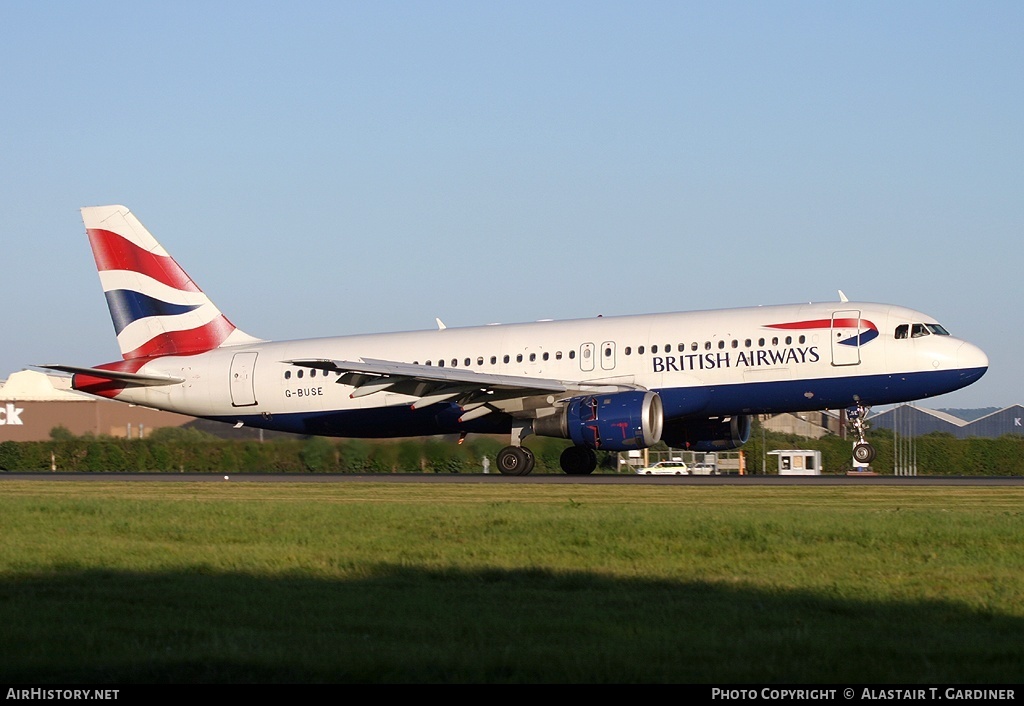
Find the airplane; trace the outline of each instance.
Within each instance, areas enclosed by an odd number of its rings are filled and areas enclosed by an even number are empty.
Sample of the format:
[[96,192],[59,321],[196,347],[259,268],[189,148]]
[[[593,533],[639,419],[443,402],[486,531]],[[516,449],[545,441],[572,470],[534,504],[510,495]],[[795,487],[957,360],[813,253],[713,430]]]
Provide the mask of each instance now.
[[840,301],[448,328],[438,319],[436,329],[271,342],[254,337],[234,326],[127,208],[114,205],[80,209],[123,359],[92,367],[57,364],[34,366],[72,374],[72,389],[96,396],[231,424],[309,435],[378,438],[457,434],[502,434],[510,439],[494,460],[502,475],[527,475],[534,468],[534,455],[523,442],[530,434],[571,440],[559,461],[565,474],[591,474],[597,466],[597,451],[641,450],[662,441],[672,448],[717,452],[741,447],[749,438],[753,415],[832,409],[848,410],[857,462],[870,463],[876,453],[865,437],[869,407],[934,397],[973,384],[988,370],[988,357],[978,346],[951,335],[931,316],[902,306],[850,301],[840,289]]

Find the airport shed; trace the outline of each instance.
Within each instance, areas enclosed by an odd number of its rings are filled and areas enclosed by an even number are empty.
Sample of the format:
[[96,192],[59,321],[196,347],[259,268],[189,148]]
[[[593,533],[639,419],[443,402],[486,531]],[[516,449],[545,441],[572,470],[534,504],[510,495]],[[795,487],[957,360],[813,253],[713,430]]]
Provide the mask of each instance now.
[[774,455],[778,457],[778,475],[821,475],[822,469],[822,455],[820,451],[811,450],[787,449],[785,450],[774,450],[767,452],[767,455]]

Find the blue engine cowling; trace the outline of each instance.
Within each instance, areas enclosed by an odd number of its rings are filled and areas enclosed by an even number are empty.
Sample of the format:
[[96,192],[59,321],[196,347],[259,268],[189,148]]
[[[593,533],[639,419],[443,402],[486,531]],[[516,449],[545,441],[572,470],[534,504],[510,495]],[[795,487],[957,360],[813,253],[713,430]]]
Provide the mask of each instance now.
[[662,401],[658,394],[650,391],[632,391],[617,393],[576,397],[569,400],[568,404],[556,414],[539,418],[534,423],[534,434],[571,439],[574,444],[594,449],[618,451],[651,447],[661,439],[664,422]]
[[749,440],[751,428],[751,417],[747,415],[734,415],[730,417],[690,420],[677,420],[666,423],[662,440],[671,448],[685,449],[704,452],[723,451],[738,448]]

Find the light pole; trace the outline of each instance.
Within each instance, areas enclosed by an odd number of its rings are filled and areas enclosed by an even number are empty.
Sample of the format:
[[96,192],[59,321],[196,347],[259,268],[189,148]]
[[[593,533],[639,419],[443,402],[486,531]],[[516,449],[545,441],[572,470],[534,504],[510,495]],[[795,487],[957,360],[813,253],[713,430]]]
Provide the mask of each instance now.
[[761,424],[762,430],[762,464],[761,471],[762,475],[766,474],[766,436],[765,431],[764,420],[763,419]]

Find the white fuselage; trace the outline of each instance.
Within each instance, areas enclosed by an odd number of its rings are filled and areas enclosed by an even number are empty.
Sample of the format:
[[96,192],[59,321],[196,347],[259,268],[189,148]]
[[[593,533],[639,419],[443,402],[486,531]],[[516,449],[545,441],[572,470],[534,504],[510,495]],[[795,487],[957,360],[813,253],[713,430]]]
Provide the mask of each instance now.
[[[338,383],[338,375],[285,362],[300,359],[347,361],[374,359],[469,370],[489,374],[638,386],[661,394],[666,419],[748,413],[766,413],[893,403],[943,394],[971,383],[987,369],[988,360],[978,347],[947,334],[897,338],[897,327],[935,322],[930,316],[903,307],[870,303],[836,302],[542,322],[246,344],[219,348],[199,355],[158,357],[146,363],[138,372],[177,376],[185,381],[172,385],[125,388],[115,399],[195,416],[298,432],[309,415],[409,408],[418,398],[386,391],[352,397],[353,387]],[[405,430],[401,416],[378,417],[366,427],[357,415],[340,415],[338,436],[398,436],[429,432],[420,425]],[[434,433],[458,431],[447,418]],[[382,420],[396,428],[371,428]],[[492,430],[486,425],[469,425],[465,428]]]

